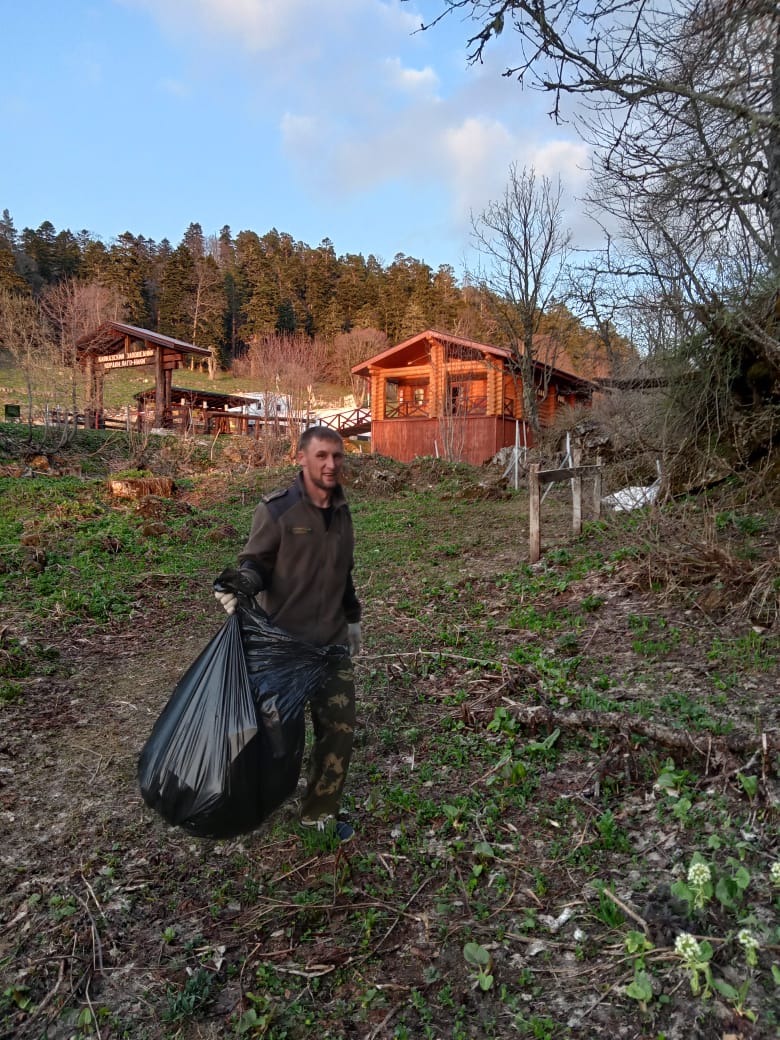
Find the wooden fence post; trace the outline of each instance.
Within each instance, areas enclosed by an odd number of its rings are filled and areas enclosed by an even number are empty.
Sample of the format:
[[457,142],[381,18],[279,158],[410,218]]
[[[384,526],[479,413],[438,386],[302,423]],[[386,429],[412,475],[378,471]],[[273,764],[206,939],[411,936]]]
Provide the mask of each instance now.
[[529,498],[529,558],[531,564],[538,563],[541,553],[541,501],[540,488],[541,484],[569,481],[572,489],[572,528],[575,536],[581,535],[582,528],[583,479],[593,479],[593,511],[596,519],[600,519],[601,511],[602,475],[600,461],[595,465],[569,467],[553,470],[542,470],[539,464],[535,463],[528,466]]
[[[577,473],[573,478],[571,483],[572,489],[572,526],[574,535],[579,536],[582,532],[582,493],[583,483],[581,474]],[[571,454],[571,465],[574,470],[578,470],[581,463],[581,449],[573,448]]]
[[540,466],[537,462],[529,466],[528,474],[530,499],[529,506],[529,559],[531,564],[538,563],[540,556],[540,489],[539,476]]
[[597,470],[593,478],[593,505],[594,519],[599,520],[601,516],[602,484],[601,459],[597,459]]

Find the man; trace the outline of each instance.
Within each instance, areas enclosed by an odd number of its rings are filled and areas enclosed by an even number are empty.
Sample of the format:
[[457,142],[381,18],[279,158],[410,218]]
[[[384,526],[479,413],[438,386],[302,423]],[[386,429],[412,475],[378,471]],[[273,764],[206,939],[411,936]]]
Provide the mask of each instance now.
[[349,507],[340,482],[344,458],[343,440],[337,432],[323,425],[307,428],[300,437],[296,459],[301,470],[292,486],[265,496],[256,508],[249,538],[238,558],[240,580],[230,592],[220,577],[215,595],[229,614],[237,607],[236,591],[255,596],[274,624],[302,640],[321,646],[336,644],[348,645],[350,656],[331,656],[324,685],[310,701],[315,742],[310,755],[307,787],[301,804],[301,824],[322,829],[332,821],[339,839],[347,842],[354,834],[352,827],[337,817],[352,751],[355,719],[355,689],[352,659],[361,649],[361,607],[352,580],[354,537]]

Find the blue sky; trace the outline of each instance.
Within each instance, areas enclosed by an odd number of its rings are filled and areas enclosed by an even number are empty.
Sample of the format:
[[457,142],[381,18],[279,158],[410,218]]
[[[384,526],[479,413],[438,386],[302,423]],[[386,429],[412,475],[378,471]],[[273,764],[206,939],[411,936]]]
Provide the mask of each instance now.
[[450,263],[459,277],[470,264],[470,218],[503,193],[511,161],[563,179],[575,244],[592,245],[577,199],[585,188],[588,153],[570,127],[556,127],[547,114],[551,100],[501,76],[520,42],[509,31],[482,66],[468,65],[465,46],[471,28],[457,12],[426,33],[414,31],[442,9],[441,0],[57,0],[26,0],[5,5],[3,62],[0,66],[0,211],[8,208],[18,231],[50,220],[56,229],[87,230],[107,243],[124,231],[178,244],[189,223],[199,222],[205,232],[278,229],[313,247],[330,237],[337,254],[372,254],[386,265],[400,252],[436,267]]

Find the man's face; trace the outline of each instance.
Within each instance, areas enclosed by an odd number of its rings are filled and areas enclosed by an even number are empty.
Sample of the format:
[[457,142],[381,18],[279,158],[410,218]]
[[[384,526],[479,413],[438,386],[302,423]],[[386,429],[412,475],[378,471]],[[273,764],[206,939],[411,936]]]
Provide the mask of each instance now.
[[313,437],[304,449],[298,452],[297,460],[302,469],[305,483],[325,492],[331,491],[340,481],[344,458],[343,446],[338,440]]

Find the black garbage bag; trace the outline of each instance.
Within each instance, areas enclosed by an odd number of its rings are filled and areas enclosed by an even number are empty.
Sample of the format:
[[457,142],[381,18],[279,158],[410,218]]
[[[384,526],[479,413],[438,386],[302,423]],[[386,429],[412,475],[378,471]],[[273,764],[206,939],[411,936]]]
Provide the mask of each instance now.
[[270,623],[263,613],[243,602],[182,677],[151,732],[139,758],[138,777],[143,800],[171,824],[199,837],[230,838],[255,829],[295,791],[300,773],[305,739],[305,702],[321,684],[331,649],[304,645]]
[[267,615],[252,602],[239,595],[239,605],[236,613],[239,619],[244,656],[250,685],[257,711],[264,766],[262,780],[262,786],[267,815],[294,793],[298,785],[305,743],[305,704],[321,686],[331,657],[348,654],[347,648],[338,646],[320,647],[299,640],[271,623]]

